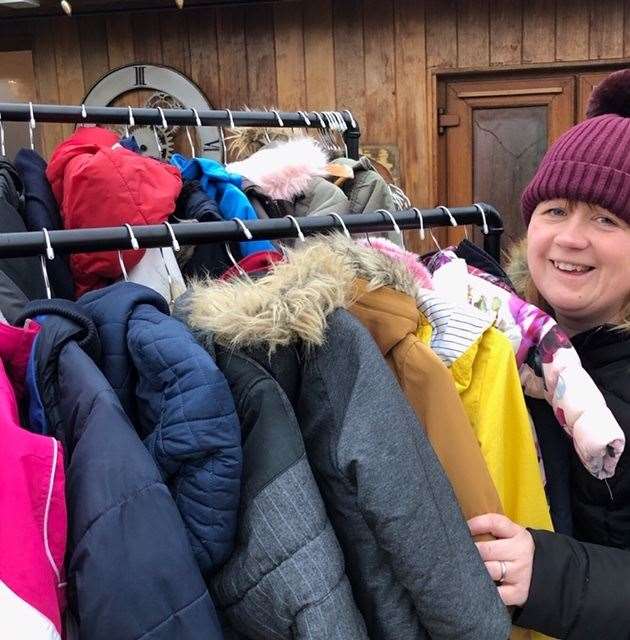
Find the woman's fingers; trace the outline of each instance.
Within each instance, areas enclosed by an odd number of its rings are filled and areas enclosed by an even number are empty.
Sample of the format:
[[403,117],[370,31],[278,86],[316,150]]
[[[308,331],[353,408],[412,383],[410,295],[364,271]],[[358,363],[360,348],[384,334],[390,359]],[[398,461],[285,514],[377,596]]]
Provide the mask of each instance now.
[[508,538],[517,534],[520,529],[519,525],[517,525],[504,515],[490,513],[471,518],[468,522],[468,525],[472,536],[483,534],[491,534],[497,538]]
[[[499,561],[493,560],[491,561],[486,561],[485,564],[487,570],[490,576],[494,582],[499,582],[503,576],[504,583],[506,582],[508,577],[510,561],[504,561],[502,567],[502,563]],[[503,566],[505,567],[505,575],[503,575]]]
[[508,538],[484,542],[479,542],[475,543],[479,553],[484,561],[505,561],[514,560],[518,555],[518,549],[516,546],[513,538]]

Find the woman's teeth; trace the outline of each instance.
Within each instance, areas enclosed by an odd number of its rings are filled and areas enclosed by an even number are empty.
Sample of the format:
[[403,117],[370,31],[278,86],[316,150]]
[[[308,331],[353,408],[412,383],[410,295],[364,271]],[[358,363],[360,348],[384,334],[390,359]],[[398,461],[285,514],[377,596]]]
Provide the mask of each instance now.
[[552,261],[555,267],[562,271],[573,272],[585,272],[589,271],[593,268],[589,266],[575,264],[566,262]]

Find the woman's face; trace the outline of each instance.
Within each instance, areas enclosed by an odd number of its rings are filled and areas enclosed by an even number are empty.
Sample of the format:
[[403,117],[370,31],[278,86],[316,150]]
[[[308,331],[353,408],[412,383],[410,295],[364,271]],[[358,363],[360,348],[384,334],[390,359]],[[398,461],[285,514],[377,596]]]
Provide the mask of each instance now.
[[580,202],[569,204],[564,198],[540,203],[535,209],[528,228],[527,257],[530,272],[537,289],[555,311],[558,323],[572,335],[603,323],[616,321],[621,311],[630,298],[630,226],[604,208]]

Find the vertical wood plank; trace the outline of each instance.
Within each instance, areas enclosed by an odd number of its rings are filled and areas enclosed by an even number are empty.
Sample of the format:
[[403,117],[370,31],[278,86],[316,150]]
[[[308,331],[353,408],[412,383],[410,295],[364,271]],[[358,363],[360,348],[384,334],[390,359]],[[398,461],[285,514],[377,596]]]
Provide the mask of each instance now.
[[222,106],[221,102],[216,24],[216,13],[214,8],[204,8],[196,10],[186,11],[189,35],[191,78],[201,89],[214,107],[218,108]]
[[366,116],[365,81],[365,65],[363,43],[363,8],[361,0],[333,0],[333,12],[335,63],[335,86],[337,101],[337,109],[350,109],[356,118],[362,131],[362,140],[365,140]]
[[426,41],[427,67],[457,67],[457,0],[427,0],[425,12],[426,16]]
[[458,26],[458,67],[484,67],[489,65],[489,13],[488,0],[458,0],[458,12],[457,16]]
[[109,60],[107,36],[107,27],[105,19],[99,16],[78,16],[77,22],[80,40],[80,49],[83,71],[83,80],[86,92],[109,70]]
[[589,56],[589,30],[590,11],[589,0],[558,0],[557,5],[556,32],[556,60],[561,61],[587,60]]
[[[57,79],[57,66],[53,32],[48,21],[40,20],[33,20],[33,62],[37,94],[36,98],[39,103],[46,103],[59,104],[60,100]],[[63,130],[61,124],[53,123],[47,123],[40,132],[43,155],[48,158],[57,144],[63,139]]]
[[247,59],[244,30],[244,10],[239,7],[219,7],[217,11],[217,38],[219,65],[220,106],[228,108],[241,109],[247,104],[248,96]]
[[333,35],[332,20],[332,0],[321,0],[317,2],[304,2],[304,34],[306,93],[306,105],[307,109],[330,110],[335,108],[336,100],[335,91]]
[[247,66],[249,91],[248,106],[253,109],[274,108],[278,103],[277,80],[274,39],[274,30],[273,15],[270,11],[268,6],[250,6],[246,12],[245,17],[245,33],[247,53]]
[[108,54],[110,69],[114,69],[135,62],[134,44],[131,17],[128,13],[121,12],[108,15],[106,19]]
[[132,29],[135,57],[137,62],[152,64],[160,64],[163,62],[161,45],[161,36],[159,15],[156,12],[132,13]]
[[400,155],[402,186],[414,205],[421,207],[429,205],[430,166],[430,150],[426,142],[428,131],[428,114],[426,74],[425,31],[425,14],[415,0],[397,0],[395,16],[396,70],[396,104],[398,127],[397,136]]
[[391,0],[364,0],[364,33],[367,122],[366,133],[371,143],[393,143],[396,138],[396,93],[393,4]]
[[186,75],[190,74],[190,56],[188,42],[188,34],[185,16],[182,11],[171,10],[159,13],[160,31],[163,63],[178,70]]
[[527,0],[523,14],[523,42],[522,59],[524,63],[537,62],[553,62],[555,58],[556,20],[555,0]]
[[593,60],[598,59],[604,59],[619,58],[623,56],[624,44],[624,11],[623,0],[608,0],[604,2],[597,0],[591,0],[590,13],[590,31],[589,58]]
[[521,0],[512,0],[508,3],[503,0],[491,0],[490,9],[490,65],[513,64],[520,64],[522,57],[522,31],[523,9]]
[[302,3],[294,3],[288,4],[278,3],[273,5],[275,39],[278,104],[280,109],[291,110],[304,109],[306,102],[304,46]]
[[[53,29],[59,93],[59,99],[62,104],[76,105],[81,104],[85,91],[82,68],[81,52],[77,22],[64,17],[55,19],[52,23]],[[74,129],[74,124],[63,124],[62,128],[64,137],[71,135]]]

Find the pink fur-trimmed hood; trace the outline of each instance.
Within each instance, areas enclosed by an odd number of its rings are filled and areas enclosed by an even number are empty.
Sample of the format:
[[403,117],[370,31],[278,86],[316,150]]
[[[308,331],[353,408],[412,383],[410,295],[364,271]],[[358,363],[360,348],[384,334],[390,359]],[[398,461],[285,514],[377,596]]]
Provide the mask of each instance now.
[[325,175],[328,160],[326,154],[315,139],[308,137],[301,137],[273,147],[261,149],[245,160],[230,163],[226,167],[227,171],[241,175],[257,185],[262,192],[271,198],[281,200],[291,200],[307,190],[313,177]]
[[417,255],[402,248],[387,239],[370,237],[370,240],[359,240],[359,244],[375,249],[386,255],[390,258],[400,262],[406,266],[408,270],[415,278],[419,286],[425,289],[433,289],[431,274],[427,269],[418,259]]

